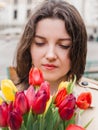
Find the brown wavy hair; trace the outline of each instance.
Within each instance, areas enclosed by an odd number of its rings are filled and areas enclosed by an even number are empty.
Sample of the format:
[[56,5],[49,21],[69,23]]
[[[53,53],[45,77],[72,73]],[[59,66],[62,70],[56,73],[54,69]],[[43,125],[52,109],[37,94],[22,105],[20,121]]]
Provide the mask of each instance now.
[[22,82],[28,84],[28,77],[29,71],[32,65],[32,63],[30,51],[30,47],[32,43],[35,33],[37,23],[41,20],[47,18],[55,18],[64,20],[65,24],[65,27],[72,40],[72,46],[70,51],[71,69],[68,74],[68,79],[71,74],[72,78],[75,74],[77,77],[77,81],[80,79],[84,72],[85,68],[86,61],[87,45],[87,35],[85,25],[79,13],[76,8],[72,5],[62,0],[46,0],[38,7],[37,8],[32,14],[26,25],[17,50],[16,59],[16,70],[19,77],[21,83]]

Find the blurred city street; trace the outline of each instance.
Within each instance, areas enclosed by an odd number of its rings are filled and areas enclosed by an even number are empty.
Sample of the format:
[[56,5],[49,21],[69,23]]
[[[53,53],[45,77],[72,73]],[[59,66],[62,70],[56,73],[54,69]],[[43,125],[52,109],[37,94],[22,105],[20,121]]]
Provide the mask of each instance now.
[[[13,62],[15,54],[15,50],[17,46],[18,41],[19,43],[20,36],[18,35],[13,34],[15,35],[11,35],[5,36],[3,34],[2,38],[0,35],[0,81],[3,79],[8,78],[7,67],[12,66],[13,66]],[[88,50],[87,57],[87,61],[98,61],[98,41],[97,43],[95,42],[88,42]]]
[[0,34],[0,81],[3,79],[8,78],[7,67],[12,66],[13,66],[13,62],[15,53],[15,49],[16,49],[19,38],[20,37],[16,35],[12,35],[4,36],[3,34],[2,38]]

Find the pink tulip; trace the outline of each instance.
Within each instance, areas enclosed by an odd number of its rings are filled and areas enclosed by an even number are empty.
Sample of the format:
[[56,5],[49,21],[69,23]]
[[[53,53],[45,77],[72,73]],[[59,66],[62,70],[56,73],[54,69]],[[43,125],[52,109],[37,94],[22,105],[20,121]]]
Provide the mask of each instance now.
[[38,86],[39,85],[44,81],[42,73],[38,68],[31,68],[30,72],[29,73],[29,84],[31,85]]
[[45,82],[41,83],[40,88],[40,90],[44,90],[45,91],[47,96],[47,100],[49,100],[50,96],[50,85],[47,81],[43,81]]
[[8,104],[5,102],[3,102],[0,106],[0,127],[7,127],[7,123],[8,113]]
[[26,91],[26,96],[28,100],[29,106],[29,108],[31,108],[35,94],[34,88],[31,84],[30,86]]
[[28,101],[23,91],[16,93],[14,104],[14,107],[19,110],[20,110],[21,114],[24,114],[29,111],[29,106]]

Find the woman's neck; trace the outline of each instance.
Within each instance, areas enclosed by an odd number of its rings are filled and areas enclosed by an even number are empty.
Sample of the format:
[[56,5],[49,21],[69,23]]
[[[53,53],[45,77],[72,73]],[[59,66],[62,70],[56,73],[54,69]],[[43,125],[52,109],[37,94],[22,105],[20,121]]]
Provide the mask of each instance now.
[[53,82],[55,81],[51,82],[53,81],[48,81],[50,85],[50,94],[53,95],[57,92],[59,84],[63,81],[66,81],[65,78],[64,79],[60,79],[60,80]]
[[51,82],[50,85],[50,94],[53,95],[57,92],[58,88],[58,85],[60,84]]

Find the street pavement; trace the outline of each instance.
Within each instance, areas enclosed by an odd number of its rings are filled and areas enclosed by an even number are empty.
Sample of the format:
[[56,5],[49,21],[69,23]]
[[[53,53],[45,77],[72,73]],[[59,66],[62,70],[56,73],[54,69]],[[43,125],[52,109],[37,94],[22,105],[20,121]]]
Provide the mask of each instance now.
[[[12,36],[8,35],[9,36],[4,36],[0,37],[0,81],[3,79],[8,78],[7,67],[12,66],[13,66],[13,62],[15,54],[16,46],[17,48],[17,43],[19,42],[20,36],[15,36],[17,35]],[[97,43],[93,42],[88,42],[88,47],[87,60],[90,61],[98,61],[98,41]]]

